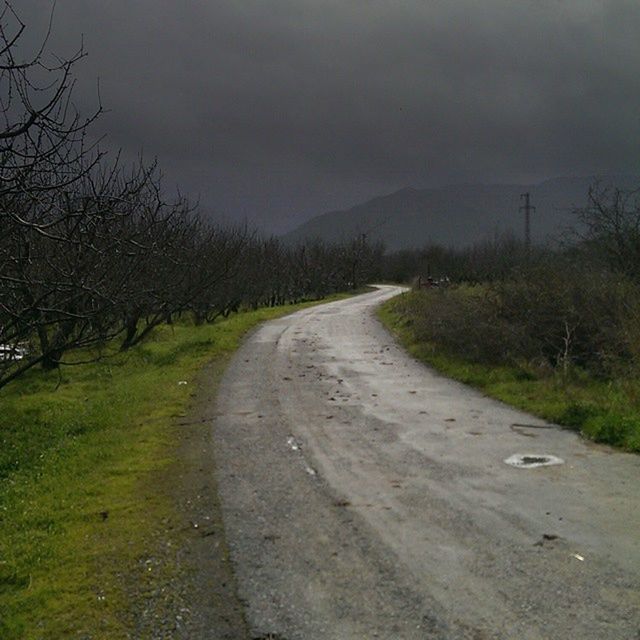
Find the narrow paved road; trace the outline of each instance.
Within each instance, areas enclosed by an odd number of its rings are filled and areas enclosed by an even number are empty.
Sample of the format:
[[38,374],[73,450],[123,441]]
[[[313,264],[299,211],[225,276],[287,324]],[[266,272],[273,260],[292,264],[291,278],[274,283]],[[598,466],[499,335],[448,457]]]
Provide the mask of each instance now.
[[[374,307],[400,290],[385,286],[370,294],[309,309],[264,325],[247,340],[227,372],[219,394],[215,429],[217,469],[227,535],[252,636],[292,640],[371,639],[568,639],[640,639],[640,458],[583,442],[577,436],[505,406],[430,371],[404,354],[373,316]],[[565,464],[529,469],[512,468],[503,461],[513,453],[558,455]]]

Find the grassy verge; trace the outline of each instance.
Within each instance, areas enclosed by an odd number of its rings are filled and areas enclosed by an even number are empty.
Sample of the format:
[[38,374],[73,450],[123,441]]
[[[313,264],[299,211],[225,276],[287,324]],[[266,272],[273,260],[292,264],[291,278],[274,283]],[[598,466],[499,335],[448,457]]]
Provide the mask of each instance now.
[[568,376],[558,372],[540,371],[528,366],[494,366],[478,363],[452,355],[436,345],[417,339],[412,319],[401,296],[386,302],[378,312],[379,318],[394,334],[402,345],[415,357],[447,376],[475,387],[492,397],[556,423],[579,431],[587,438],[635,452],[640,452],[640,380],[626,376],[603,380],[574,369]]
[[184,323],[159,328],[149,341],[125,354],[111,353],[99,362],[75,367],[64,367],[61,374],[35,371],[0,392],[0,637],[4,640],[22,639],[93,638],[106,639],[132,637],[133,619],[131,585],[138,591],[152,592],[156,583],[168,584],[176,570],[175,558],[180,532],[160,536],[164,523],[172,521],[175,507],[167,493],[160,490],[159,479],[170,473],[180,436],[176,418],[187,411],[196,375],[206,362],[228,360],[246,332],[260,322],[297,310],[307,304],[243,313],[217,323],[196,327]]

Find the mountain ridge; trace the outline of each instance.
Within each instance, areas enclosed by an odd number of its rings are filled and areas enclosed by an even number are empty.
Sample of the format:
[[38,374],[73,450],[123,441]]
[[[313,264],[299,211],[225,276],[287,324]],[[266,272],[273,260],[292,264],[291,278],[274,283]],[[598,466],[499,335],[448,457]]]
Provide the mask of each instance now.
[[610,174],[602,176],[562,177],[551,178],[535,184],[477,184],[471,183],[446,185],[442,187],[419,189],[409,186],[387,194],[380,195],[346,209],[334,210],[319,214],[282,236],[284,242],[293,243],[315,238],[327,241],[346,241],[365,234],[370,241],[382,241],[391,250],[420,247],[430,243],[459,247],[482,241],[499,234],[510,233],[522,238],[524,225],[521,211],[521,193],[530,192],[532,205],[536,207],[531,219],[531,235],[534,242],[545,242],[576,222],[573,210],[586,205],[589,186],[597,181],[627,190],[640,186],[640,178],[635,176]]

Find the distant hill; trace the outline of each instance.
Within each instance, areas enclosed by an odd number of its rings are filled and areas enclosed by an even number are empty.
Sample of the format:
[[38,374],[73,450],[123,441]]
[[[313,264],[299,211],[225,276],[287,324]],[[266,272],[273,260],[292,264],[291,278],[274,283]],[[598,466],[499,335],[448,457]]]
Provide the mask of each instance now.
[[[524,226],[520,195],[526,192],[531,193],[531,204],[537,208],[531,219],[531,234],[534,242],[542,242],[560,234],[563,230],[575,223],[574,208],[586,205],[588,187],[596,181],[594,177],[556,178],[538,184],[458,185],[432,189],[418,189],[408,188],[376,198],[346,210],[328,212],[315,217],[283,236],[284,240],[291,243],[313,238],[335,241],[348,240],[366,232],[369,241],[382,240],[389,249],[420,247],[428,243],[459,247],[475,243],[508,231],[522,238]],[[632,189],[640,186],[640,178],[629,176],[610,176],[600,180],[623,189]]]

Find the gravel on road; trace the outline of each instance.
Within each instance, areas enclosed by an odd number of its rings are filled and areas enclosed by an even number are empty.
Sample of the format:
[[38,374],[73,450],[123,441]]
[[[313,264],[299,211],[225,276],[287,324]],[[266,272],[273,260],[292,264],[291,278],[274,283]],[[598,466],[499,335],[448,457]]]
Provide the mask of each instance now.
[[[401,289],[382,285],[371,293],[309,309],[263,325],[246,340],[223,377],[215,406],[214,447],[217,482],[230,554],[251,637],[288,640],[439,639],[554,639],[637,639],[640,634],[640,458],[583,441],[579,436],[487,398],[476,391],[438,375],[405,354],[374,317],[373,309]],[[559,457],[561,464],[525,467],[506,465],[505,460],[516,454],[538,460],[545,455]]]

